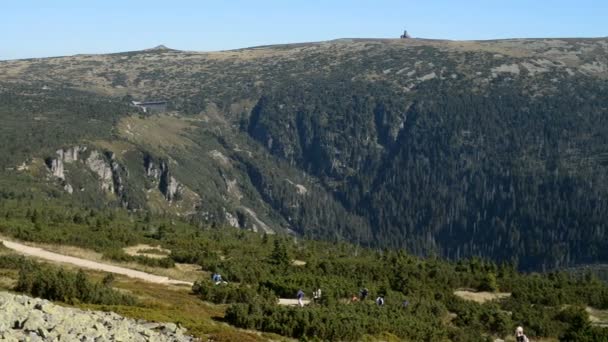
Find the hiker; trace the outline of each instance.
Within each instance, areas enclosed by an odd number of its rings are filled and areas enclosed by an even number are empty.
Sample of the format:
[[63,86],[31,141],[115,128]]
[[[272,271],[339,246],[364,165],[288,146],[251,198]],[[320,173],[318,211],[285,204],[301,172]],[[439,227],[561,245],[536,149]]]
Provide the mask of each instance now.
[[409,306],[409,302],[408,300],[404,300],[402,303],[402,307],[405,308],[407,308]]
[[212,277],[212,279],[215,284],[216,285],[223,284],[227,284],[227,282],[223,281],[222,276],[218,273],[214,273]]
[[321,289],[319,288],[315,291],[313,291],[313,298],[315,301],[315,302],[321,299]]
[[359,299],[354,293],[351,297],[350,302],[353,303],[358,302],[359,300]]
[[360,295],[361,301],[365,300],[367,297],[369,293],[368,289],[366,288],[365,288],[360,291]]
[[303,300],[304,296],[304,292],[300,289],[297,293],[297,297],[299,306],[302,307],[304,306]]
[[381,295],[376,299],[376,304],[379,306],[383,306],[384,304],[384,297],[385,296]]
[[517,342],[529,342],[529,340],[525,334],[524,335],[523,327],[519,326],[518,326],[515,331],[516,339]]

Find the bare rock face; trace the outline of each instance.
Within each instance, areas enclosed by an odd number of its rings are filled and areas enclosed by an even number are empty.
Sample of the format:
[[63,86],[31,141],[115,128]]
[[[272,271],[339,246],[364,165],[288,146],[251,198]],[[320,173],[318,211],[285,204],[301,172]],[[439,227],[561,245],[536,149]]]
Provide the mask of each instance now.
[[[64,190],[72,195],[74,190],[72,185],[68,181],[65,171],[65,164],[79,163],[85,165],[94,173],[98,176],[101,190],[110,193],[116,194],[120,197],[123,197],[124,189],[124,184],[120,174],[124,169],[115,159],[114,154],[110,152],[102,153],[96,150],[92,150],[84,161],[81,154],[87,151],[87,146],[75,146],[67,148],[56,150],[56,157],[48,158],[45,161],[50,172],[54,177],[59,179]],[[123,206],[127,207],[128,203],[123,199]]]
[[76,146],[62,150],[57,151],[57,152],[62,151],[63,157],[63,161],[67,163],[70,163],[75,162],[79,160],[79,154],[86,151],[88,147],[84,146]]
[[101,189],[110,193],[115,193],[114,183],[114,179],[112,167],[98,151],[92,151],[89,157],[87,158],[86,163],[90,170],[97,174],[100,180],[101,184]]
[[[109,153],[110,159],[110,165],[112,172],[112,179],[114,188],[116,193],[120,195],[124,194],[124,184],[121,175],[122,168],[120,164],[115,160],[115,157],[113,153]],[[122,204],[126,206],[126,203]]]
[[177,341],[196,341],[193,337],[184,335],[185,329],[179,327],[173,323],[154,323],[129,319],[112,312],[88,311],[59,306],[45,300],[7,293],[0,291],[0,340],[5,341]]
[[232,213],[225,211],[225,208],[224,210],[225,214],[225,218],[229,225],[236,228],[240,228],[240,225],[237,217],[232,214]]
[[168,202],[172,202],[178,199],[183,189],[183,185],[178,182],[176,178],[171,175],[170,169],[168,163],[164,160],[157,160],[150,155],[144,155],[144,166],[146,174],[155,184],[158,184],[158,188]]
[[48,160],[47,161],[47,165],[50,169],[52,175],[57,178],[63,180],[65,179],[64,166],[62,158],[56,158]]
[[144,158],[144,165],[146,173],[146,176],[151,178],[157,181],[160,179],[160,171],[157,166],[156,167],[155,160],[149,155],[145,155]]
[[75,146],[64,149],[60,149],[56,151],[56,157],[52,158],[47,158],[46,161],[47,166],[50,170],[51,174],[55,177],[63,181],[66,179],[65,174],[64,167],[64,163],[72,163],[78,160],[80,153],[86,151],[86,146]]
[[[181,184],[172,176],[167,175],[164,177],[168,178],[167,185],[163,192],[167,201],[171,202],[176,199],[181,189]],[[162,188],[161,191],[163,190]]]

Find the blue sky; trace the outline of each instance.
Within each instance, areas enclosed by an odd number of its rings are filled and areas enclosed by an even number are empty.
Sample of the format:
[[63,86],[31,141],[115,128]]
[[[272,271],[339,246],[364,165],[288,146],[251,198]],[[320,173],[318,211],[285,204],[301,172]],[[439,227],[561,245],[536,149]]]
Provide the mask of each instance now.
[[137,0],[0,0],[0,59],[9,59],[66,55],[81,53],[104,53],[143,49],[162,44],[175,49],[206,51],[229,49],[270,44],[327,40],[346,37],[397,37],[405,27],[416,37],[448,39],[493,39],[517,37],[591,37],[608,36],[608,0],[428,0],[424,1],[364,0],[198,0],[147,1]]

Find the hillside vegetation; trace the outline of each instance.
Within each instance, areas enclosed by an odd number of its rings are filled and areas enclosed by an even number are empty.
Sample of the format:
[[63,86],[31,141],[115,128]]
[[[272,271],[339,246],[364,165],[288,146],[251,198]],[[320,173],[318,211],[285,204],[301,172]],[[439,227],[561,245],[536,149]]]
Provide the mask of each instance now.
[[[104,250],[145,243],[169,250],[172,262],[197,264],[206,274],[219,273],[227,283],[217,285],[207,276],[196,281],[189,296],[179,290],[115,280],[108,276],[89,280],[83,274],[60,270],[55,267],[38,265],[4,253],[0,258],[0,274],[6,275],[19,269],[15,290],[70,303],[94,303],[86,307],[114,311],[133,318],[179,322],[196,335],[221,339],[223,332],[227,338],[246,338],[233,330],[219,329],[213,319],[236,326],[301,339],[346,340],[476,341],[511,336],[514,326],[524,325],[529,336],[559,339],[566,341],[596,341],[608,338],[608,331],[590,321],[588,312],[607,312],[608,308],[608,286],[589,273],[574,275],[562,272],[542,274],[521,274],[513,264],[498,264],[476,258],[454,262],[433,258],[422,259],[400,251],[374,250],[346,243],[336,244],[249,232],[233,228],[200,228],[182,220],[130,214],[121,209],[114,211],[72,212],[72,217],[81,216],[82,223],[62,224],[54,228],[40,222],[38,226],[25,217],[14,217],[0,224],[0,233],[31,241],[42,241],[69,244]],[[302,308],[277,305],[278,298],[294,298],[300,288],[312,303]],[[482,304],[460,298],[464,288],[468,293],[484,291],[478,295],[496,299]],[[203,311],[197,316],[180,309],[179,304]],[[322,288],[321,298],[313,301],[312,292]],[[381,294],[386,303],[379,307],[374,301]],[[219,306],[195,305],[193,301],[211,302]],[[112,286],[129,291],[125,295],[112,290]],[[369,294],[364,300],[359,292],[367,287]],[[113,227],[119,227],[122,234],[110,239],[116,232]]]
[[[608,185],[608,109],[605,102],[608,90],[608,41],[604,39],[545,39],[472,42],[356,39],[316,43],[274,46],[210,53],[185,52],[167,49],[0,62],[0,174],[2,205],[17,198],[22,209],[52,200],[77,208],[123,207],[132,210],[187,217],[196,225],[226,225],[263,232],[288,232],[303,237],[339,242],[348,241],[369,247],[404,249],[417,255],[440,256],[456,260],[476,256],[515,263],[519,269],[540,270],[607,261]],[[129,104],[131,100],[169,100],[169,112],[146,115]]]

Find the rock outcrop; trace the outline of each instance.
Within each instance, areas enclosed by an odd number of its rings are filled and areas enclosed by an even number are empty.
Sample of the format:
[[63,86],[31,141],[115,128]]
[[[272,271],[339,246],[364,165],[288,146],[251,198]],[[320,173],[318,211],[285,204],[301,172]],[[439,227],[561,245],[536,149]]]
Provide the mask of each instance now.
[[156,185],[167,201],[171,202],[178,199],[183,189],[183,185],[178,182],[171,174],[168,163],[164,160],[157,160],[152,156],[147,153],[144,157],[144,165],[146,174],[153,182]]
[[56,151],[56,157],[52,158],[47,158],[45,161],[53,176],[62,180],[65,180],[64,163],[71,163],[77,161],[80,153],[86,151],[87,148],[84,146],[75,146],[65,149],[60,149]]
[[[96,175],[99,181],[99,186],[102,191],[113,194],[120,198],[123,206],[128,207],[129,204],[125,195],[125,183],[122,178],[126,175],[128,179],[129,170],[119,163],[114,153],[109,151],[102,152],[98,150],[92,149],[85,155],[82,153],[87,151],[87,146],[76,146],[68,148],[56,150],[56,156],[47,158],[45,162],[51,175],[61,181],[61,185],[66,192],[73,194],[74,188],[68,181],[68,177],[65,171],[65,164],[78,163],[82,164]],[[180,199],[180,196],[184,190],[184,186],[173,176],[170,170],[169,164],[166,160],[154,157],[149,154],[144,154],[144,160],[145,174],[159,190],[168,202],[173,202]]]
[[81,155],[88,150],[86,146],[75,146],[55,151],[57,156],[45,159],[47,167],[52,175],[60,180],[63,188],[68,193],[73,194],[74,188],[68,181],[65,170],[65,164],[69,164],[79,162],[84,163],[99,179],[101,190],[110,193],[115,194],[123,200],[123,206],[127,207],[128,203],[124,199],[124,183],[122,179],[121,174],[124,169],[116,160],[114,153],[110,152],[103,153],[93,149],[86,157]]
[[59,158],[51,158],[53,159],[48,159],[47,158],[46,163],[50,170],[52,175],[57,178],[63,180],[65,179],[64,168],[63,160]]
[[129,319],[112,312],[88,311],[55,305],[46,300],[0,292],[0,340],[13,341],[196,341],[193,337],[184,335],[185,329],[179,328],[175,323],[154,323]]
[[98,176],[101,184],[101,189],[110,193],[115,193],[114,183],[114,179],[112,167],[105,159],[102,154],[97,151],[92,151],[86,161],[86,164],[89,168],[92,171]]
[[160,191],[162,192],[165,197],[167,201],[171,202],[176,199],[177,199],[181,189],[181,185],[174,177],[169,175],[167,170],[167,173],[163,173],[161,177],[160,187]]

